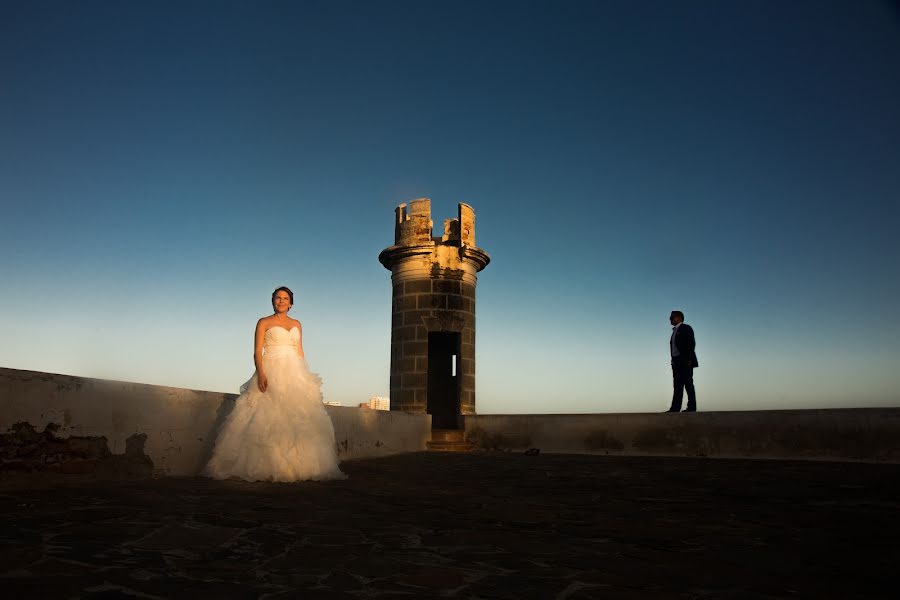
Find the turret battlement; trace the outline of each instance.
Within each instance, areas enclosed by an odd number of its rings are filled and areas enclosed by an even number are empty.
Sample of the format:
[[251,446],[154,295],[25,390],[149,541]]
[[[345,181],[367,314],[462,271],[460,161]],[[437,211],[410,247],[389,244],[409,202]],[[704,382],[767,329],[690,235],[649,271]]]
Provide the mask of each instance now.
[[421,198],[400,204],[395,210],[396,219],[395,226],[395,246],[444,245],[462,247],[475,247],[474,210],[467,203],[458,203],[458,217],[444,220],[442,235],[433,236],[433,222],[431,218],[431,201],[427,198]]
[[395,229],[395,246],[412,246],[428,244],[432,242],[432,232],[433,224],[431,217],[430,199],[423,198],[410,201],[408,205],[404,202],[395,209],[396,218]]

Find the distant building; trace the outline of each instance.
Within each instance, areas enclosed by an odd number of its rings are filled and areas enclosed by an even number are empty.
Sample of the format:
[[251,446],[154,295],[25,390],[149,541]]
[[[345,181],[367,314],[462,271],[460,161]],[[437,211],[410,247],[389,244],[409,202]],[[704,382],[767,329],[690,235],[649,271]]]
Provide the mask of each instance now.
[[325,401],[323,402],[325,405],[332,406],[341,406],[341,403],[338,401]]
[[382,397],[374,396],[369,399],[367,403],[369,408],[377,410],[390,411],[390,399],[387,397]]
[[364,409],[371,409],[371,406],[367,403],[359,403],[359,408]]

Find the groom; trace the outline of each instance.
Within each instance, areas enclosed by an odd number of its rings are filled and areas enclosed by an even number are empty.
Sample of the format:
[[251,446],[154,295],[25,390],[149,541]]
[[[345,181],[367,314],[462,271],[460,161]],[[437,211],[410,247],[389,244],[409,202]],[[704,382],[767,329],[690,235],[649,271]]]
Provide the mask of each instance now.
[[671,311],[670,319],[673,329],[670,341],[671,363],[672,367],[674,392],[671,407],[667,412],[677,412],[681,411],[683,393],[686,388],[688,399],[687,407],[684,412],[696,412],[696,398],[693,380],[693,369],[699,365],[695,352],[695,339],[693,329],[685,323],[682,311]]

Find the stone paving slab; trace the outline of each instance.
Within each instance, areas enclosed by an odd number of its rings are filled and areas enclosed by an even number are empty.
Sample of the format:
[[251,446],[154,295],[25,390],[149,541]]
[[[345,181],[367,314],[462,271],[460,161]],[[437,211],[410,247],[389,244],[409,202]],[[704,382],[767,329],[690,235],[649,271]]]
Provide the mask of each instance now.
[[894,598],[900,555],[900,465],[676,458],[650,458],[492,453],[419,453],[342,463],[348,481],[285,484],[174,478],[115,481],[82,476],[29,477],[19,474],[0,479],[0,588],[5,598],[367,598],[578,599],[601,598]]

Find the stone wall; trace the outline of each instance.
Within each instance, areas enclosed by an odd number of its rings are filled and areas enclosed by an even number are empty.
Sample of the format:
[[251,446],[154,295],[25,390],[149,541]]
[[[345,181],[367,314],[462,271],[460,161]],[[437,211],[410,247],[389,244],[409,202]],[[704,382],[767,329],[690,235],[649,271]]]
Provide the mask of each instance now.
[[861,408],[857,409],[833,409],[642,414],[514,415],[478,415],[465,417],[466,438],[478,447],[491,450],[520,451],[536,448],[543,452],[633,455],[735,457],[846,460],[900,462],[900,408]]
[[[234,395],[0,368],[0,467],[23,470],[44,468],[78,473],[89,467],[125,474],[143,473],[149,460],[156,474],[196,476],[208,459],[218,427],[233,407]],[[598,454],[848,460],[900,462],[900,408],[837,409],[640,414],[518,415],[470,415],[465,417],[466,439],[485,450],[522,451],[537,447],[541,452]],[[335,427],[338,454],[341,459],[360,458],[424,450],[431,433],[430,415],[331,406],[327,408]]]
[[391,405],[401,410],[425,411],[427,399],[428,355],[428,332],[447,332],[460,334],[459,362],[460,408],[462,414],[475,414],[475,286],[457,279],[449,279],[445,273],[441,278],[431,278],[395,283],[393,287],[390,376]]
[[20,422],[13,425],[8,433],[0,433],[0,472],[28,473],[33,472],[47,472],[67,474],[93,474],[118,478],[145,477],[153,474],[153,462],[144,451],[146,434],[134,434],[125,440],[125,451],[121,454],[111,454],[105,436],[71,436],[64,438],[57,436],[58,424],[48,424],[39,433],[31,424]]
[[[237,395],[0,368],[0,434],[18,432],[18,438],[27,438],[28,428],[13,429],[19,423],[29,424],[34,432],[41,432],[51,445],[56,443],[50,437],[60,438],[103,439],[110,455],[124,455],[137,438],[142,442],[142,451],[152,461],[154,472],[169,475],[197,475],[209,458],[218,429],[233,407]],[[342,459],[381,456],[424,449],[430,436],[431,423],[428,415],[325,406],[334,423],[338,456]],[[48,425],[53,436],[46,436]]]

